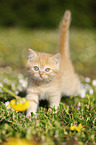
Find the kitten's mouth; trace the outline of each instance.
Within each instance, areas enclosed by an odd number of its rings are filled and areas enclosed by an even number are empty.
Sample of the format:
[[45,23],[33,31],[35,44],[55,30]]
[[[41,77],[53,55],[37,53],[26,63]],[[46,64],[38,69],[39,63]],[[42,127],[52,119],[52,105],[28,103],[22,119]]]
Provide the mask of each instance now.
[[46,83],[50,83],[53,79],[53,77],[47,78],[42,77],[44,76],[39,77],[41,76],[37,76],[37,77],[33,75],[32,77],[31,75],[32,80],[33,80],[37,82]]
[[44,76],[39,76],[38,79],[38,81],[47,83],[48,81],[49,83],[49,79],[47,78],[42,77]]

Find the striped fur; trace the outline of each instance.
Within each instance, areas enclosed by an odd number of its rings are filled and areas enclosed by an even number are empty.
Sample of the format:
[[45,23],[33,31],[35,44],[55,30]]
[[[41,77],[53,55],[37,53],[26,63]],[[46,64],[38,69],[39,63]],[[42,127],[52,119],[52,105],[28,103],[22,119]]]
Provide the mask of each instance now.
[[[39,99],[46,99],[48,100],[51,107],[55,106],[56,110],[59,105],[60,101],[62,95],[71,96],[72,96],[76,95],[80,93],[80,82],[78,78],[77,74],[75,74],[73,66],[69,56],[69,33],[69,29],[71,17],[71,15],[70,11],[66,11],[60,26],[60,34],[59,47],[60,53],[54,55],[52,54],[42,53],[36,52],[30,49],[29,50],[27,65],[27,66],[29,73],[28,87],[27,92],[27,96],[26,96],[30,101],[30,105],[27,111],[27,116],[30,116],[31,112],[36,113],[39,102]],[[49,72],[45,71],[47,67],[50,71]],[[38,70],[34,70],[34,65],[37,69]]]
[[71,19],[71,15],[70,11],[66,11],[62,21],[60,25],[60,35],[59,46],[62,59],[63,58],[65,57],[69,57],[69,28]]

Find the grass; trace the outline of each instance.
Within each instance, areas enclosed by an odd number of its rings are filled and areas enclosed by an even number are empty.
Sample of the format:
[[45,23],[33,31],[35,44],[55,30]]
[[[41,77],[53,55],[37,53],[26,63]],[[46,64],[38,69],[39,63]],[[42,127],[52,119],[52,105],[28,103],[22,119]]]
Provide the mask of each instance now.
[[[59,34],[57,30],[40,30],[12,29],[13,28],[8,29],[0,28],[0,65],[2,66],[6,65],[10,65],[14,67],[15,68],[20,68],[24,66],[26,62],[28,48],[32,48],[38,51],[53,53],[57,52],[58,46]],[[76,71],[78,72],[82,75],[88,76],[94,78],[96,74],[95,68],[96,60],[96,36],[96,30],[87,30],[71,29],[70,32],[70,45],[71,57],[75,67]],[[86,66],[86,70],[85,68]]]
[[[37,118],[33,118],[33,113],[30,119],[26,118],[25,113],[26,112],[18,112],[11,109],[7,109],[6,105],[3,103],[1,103],[1,108],[0,106],[1,113],[1,117],[0,115],[1,121],[1,141],[5,141],[7,138],[12,137],[24,138],[29,141],[33,140],[39,144],[46,144],[50,145],[57,144],[61,144],[66,143],[66,145],[75,144],[81,145],[84,144],[95,145],[96,139],[95,132],[96,134],[96,115],[95,111],[96,107],[96,87],[93,86],[94,93],[91,95],[87,93],[85,98],[75,97],[67,100],[67,104],[65,103],[60,103],[60,105],[57,111],[57,114],[54,108],[48,110],[48,111],[44,108],[40,107],[37,114]],[[74,125],[80,125],[78,124],[82,124],[84,130],[77,131],[75,130],[71,130],[70,127]],[[10,143],[11,145],[11,140]]]
[[[11,101],[14,97],[0,90],[0,140],[0,144],[10,144],[16,143],[16,138],[20,141],[16,144],[19,145],[21,141],[23,143],[22,137],[26,141],[26,145],[30,144],[54,145],[84,145],[82,144],[89,145],[95,145],[96,141],[96,71],[95,67],[96,63],[96,48],[95,50],[96,42],[96,35],[95,31],[71,29],[70,34],[71,57],[73,61],[75,69],[81,75],[82,87],[82,91],[81,96],[77,96],[72,98],[67,97],[63,97],[61,101],[60,105],[57,111],[53,108],[48,109],[48,111],[46,107],[39,107],[38,109],[37,118],[34,118],[32,113],[30,118],[26,118],[26,112],[20,112],[12,110],[12,108],[8,108],[8,106],[6,106],[6,102]],[[55,53],[58,47],[58,35],[57,31],[53,30],[36,30],[14,29],[6,29],[2,28],[0,31],[0,86],[4,86],[16,94],[22,97],[26,97],[27,78],[25,74],[24,67],[26,61],[27,53],[27,49],[31,47],[39,51],[44,51],[52,53]],[[75,124],[78,128],[78,125],[82,125],[81,129],[77,131],[76,129],[71,129]],[[92,78],[84,78],[84,76],[90,77]],[[23,72],[21,71],[23,67]],[[35,141],[34,143],[31,141]]]

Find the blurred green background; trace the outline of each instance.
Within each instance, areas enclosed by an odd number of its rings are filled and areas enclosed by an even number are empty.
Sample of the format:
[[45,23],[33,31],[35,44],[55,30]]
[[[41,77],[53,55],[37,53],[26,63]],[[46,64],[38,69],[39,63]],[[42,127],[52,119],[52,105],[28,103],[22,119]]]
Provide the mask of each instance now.
[[53,0],[22,0],[24,1],[16,0],[0,0],[0,25],[3,26],[15,26],[37,28],[52,28],[57,27],[58,24],[66,9],[70,9],[72,13],[72,26],[80,27],[85,28],[91,28],[96,27],[96,1],[94,0]]
[[52,53],[56,53],[57,49],[58,49],[59,31],[59,24],[64,14],[65,10],[70,10],[72,14],[72,18],[70,30],[70,53],[74,66],[76,70],[80,75],[87,76],[92,78],[96,78],[96,1],[94,0],[77,0],[79,1],[73,0],[26,0],[21,1],[19,0],[0,0],[0,68],[4,68],[8,66],[10,66],[14,69],[23,73],[24,73],[24,68],[26,64],[27,52],[28,48],[33,48],[33,49],[38,51]]

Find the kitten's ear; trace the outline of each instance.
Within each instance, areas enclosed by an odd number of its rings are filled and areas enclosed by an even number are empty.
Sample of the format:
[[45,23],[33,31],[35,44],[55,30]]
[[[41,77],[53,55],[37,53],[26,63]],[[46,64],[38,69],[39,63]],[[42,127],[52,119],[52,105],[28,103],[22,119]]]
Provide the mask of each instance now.
[[31,60],[37,57],[37,56],[36,52],[29,48],[28,51],[28,60]]
[[28,58],[26,66],[26,68],[30,68],[31,66],[31,64],[30,60],[34,60],[37,56],[36,52],[31,49],[28,49]]
[[61,58],[61,55],[62,54],[58,53],[51,57],[52,60],[57,64],[59,63]]

